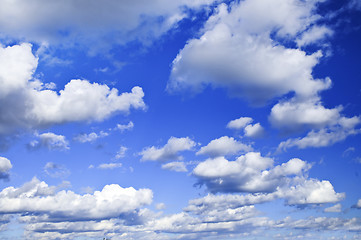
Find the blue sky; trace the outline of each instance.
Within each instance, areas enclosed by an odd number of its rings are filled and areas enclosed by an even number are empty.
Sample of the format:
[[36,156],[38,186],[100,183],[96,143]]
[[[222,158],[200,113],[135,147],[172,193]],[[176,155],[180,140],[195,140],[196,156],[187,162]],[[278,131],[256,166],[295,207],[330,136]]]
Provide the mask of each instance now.
[[42,0],[4,0],[0,5],[0,239],[334,239],[360,239],[361,231],[361,136],[361,47],[361,1],[295,0],[254,0],[232,1],[204,0],[146,1],[86,0],[53,2]]

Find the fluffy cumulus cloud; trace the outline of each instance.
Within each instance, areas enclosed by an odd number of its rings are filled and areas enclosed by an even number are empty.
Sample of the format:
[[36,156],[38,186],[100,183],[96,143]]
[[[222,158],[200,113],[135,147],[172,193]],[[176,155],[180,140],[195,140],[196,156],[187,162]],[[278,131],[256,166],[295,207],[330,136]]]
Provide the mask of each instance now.
[[53,124],[57,124],[76,121],[100,121],[118,112],[128,113],[131,108],[138,109],[144,109],[145,105],[143,101],[144,94],[142,88],[138,87],[132,88],[131,92],[119,93],[118,89],[111,89],[106,85],[100,84],[78,79],[72,80],[65,85],[64,89],[58,92],[44,88],[44,84],[33,78],[33,74],[37,66],[38,59],[32,54],[31,44],[22,44],[9,47],[0,47],[0,83],[2,87],[0,91],[0,100],[2,103],[0,107],[0,134],[7,134],[22,128],[24,129],[44,127]]
[[0,179],[8,179],[9,177],[9,172],[12,167],[12,165],[10,161],[10,160],[4,157],[0,157]]
[[179,152],[188,150],[192,150],[192,148],[196,146],[196,143],[188,137],[182,138],[171,137],[163,147],[158,148],[154,146],[149,147],[145,148],[142,152],[138,153],[142,156],[141,160],[144,161],[160,161],[177,160],[181,160],[184,158],[183,157],[179,155]]
[[[274,39],[286,37],[292,39],[304,31],[320,17],[313,12],[318,1],[304,1],[282,0],[270,2],[263,0],[248,0],[233,4],[228,8],[225,4],[221,4],[215,14],[209,18],[199,39],[191,39],[174,60],[168,88],[172,91],[190,88],[194,91],[200,91],[204,86],[209,84],[216,87],[223,87],[228,89],[232,95],[246,98],[255,104],[260,104],[275,97],[284,95],[289,92],[294,92],[299,96],[306,97],[313,96],[319,91],[329,87],[329,80],[314,79],[312,75],[312,69],[318,62],[322,54],[318,52],[308,55],[300,49],[287,48]],[[276,38],[271,38],[271,33],[275,33]]]
[[235,155],[239,153],[251,151],[252,147],[248,145],[242,143],[234,139],[233,137],[224,136],[217,139],[212,140],[209,144],[201,148],[196,154],[199,155],[207,155],[211,157],[223,156],[228,155]]
[[261,137],[263,136],[265,132],[263,127],[262,127],[260,123],[251,124],[253,121],[253,119],[249,117],[242,117],[231,121],[227,124],[227,128],[234,129],[238,130],[243,129],[244,133],[244,136],[249,137],[256,138]]
[[[245,0],[230,5],[220,4],[217,11],[207,20],[199,38],[190,39],[174,60],[170,77],[167,88],[170,92],[187,90],[198,92],[208,85],[226,88],[232,96],[236,96],[248,99],[253,104],[258,105],[289,93],[295,94],[292,98],[281,101],[273,107],[269,119],[272,124],[284,132],[293,132],[317,129],[337,123],[341,117],[341,107],[329,109],[323,106],[319,96],[320,92],[331,87],[331,80],[327,76],[323,79],[315,79],[312,74],[313,69],[319,62],[323,54],[321,50],[308,54],[300,48],[292,48],[290,44],[284,45],[284,38],[288,42],[292,42],[299,47],[322,42],[325,38],[332,35],[333,31],[327,26],[318,24],[321,16],[317,15],[315,10],[318,3],[323,1],[278,0],[270,2],[265,0]],[[245,135],[251,137],[259,137],[264,133],[260,125],[245,126],[251,123],[249,118],[241,118],[237,121],[230,122],[228,128],[245,128]]]
[[88,1],[84,0],[76,1],[61,1],[54,4],[44,0],[36,0],[31,3],[23,0],[17,0],[15,1],[2,1],[0,7],[0,27],[2,30],[2,37],[9,37],[44,43],[70,45],[82,43],[86,47],[89,43],[99,48],[106,48],[108,44],[124,44],[129,41],[138,40],[147,43],[166,32],[182,19],[186,17],[186,9],[189,8],[195,10],[204,5],[211,4],[215,0],[204,0],[196,1],[184,0],[168,1],[164,0],[156,1],[151,1],[139,0],[128,2],[120,2],[116,0],[108,0],[101,2],[94,0]]
[[143,206],[152,203],[152,190],[146,189],[123,188],[116,184],[107,185],[100,191],[96,191],[92,194],[79,195],[71,191],[62,190],[57,192],[55,187],[51,187],[35,178],[33,180],[18,188],[12,187],[7,187],[0,192],[0,212],[3,214],[10,214],[26,212],[35,217],[43,218],[43,220],[52,221],[67,220],[67,221],[90,220],[116,218],[123,214],[130,213]]
[[66,150],[70,149],[69,144],[69,143],[63,135],[59,135],[49,132],[48,133],[38,134],[37,133],[38,140],[34,140],[29,143],[28,146],[29,149],[33,150],[41,148],[46,148],[49,150]]
[[[259,153],[251,152],[237,158],[235,161],[230,161],[222,157],[212,158],[200,163],[193,169],[193,175],[198,178],[199,184],[205,184],[210,192],[232,192],[269,193],[274,195],[266,196],[269,198],[284,198],[289,205],[298,205],[334,202],[340,201],[345,195],[341,193],[336,193],[333,187],[329,181],[320,181],[316,179],[309,179],[306,177],[311,165],[306,162],[296,158],[292,159],[285,163],[275,166],[272,158],[262,157]],[[263,198],[260,194],[258,197]]]

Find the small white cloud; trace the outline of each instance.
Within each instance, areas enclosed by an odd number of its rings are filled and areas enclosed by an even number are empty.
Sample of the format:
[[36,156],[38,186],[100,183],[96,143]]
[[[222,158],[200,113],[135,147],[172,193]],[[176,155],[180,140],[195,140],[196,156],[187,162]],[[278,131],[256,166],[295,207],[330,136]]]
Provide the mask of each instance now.
[[122,167],[122,163],[105,163],[101,164],[97,167],[100,169],[105,169],[103,170],[108,169],[113,169]]
[[231,121],[227,124],[227,128],[234,129],[243,129],[246,125],[250,124],[253,120],[252,118],[248,117],[242,117]]
[[131,120],[129,123],[124,125],[120,124],[117,124],[116,128],[114,129],[116,130],[120,130],[122,132],[126,130],[130,130],[133,129],[134,125],[134,124]]
[[324,212],[330,212],[337,213],[341,212],[342,208],[342,206],[339,202],[338,204],[335,204],[335,205],[324,209]]
[[47,133],[39,134],[35,135],[37,136],[39,140],[34,140],[29,143],[28,146],[29,149],[33,150],[41,148],[46,148],[49,150],[70,150],[69,143],[63,135],[59,135],[49,132]]
[[188,137],[182,138],[171,137],[168,141],[167,144],[160,148],[154,147],[155,146],[145,148],[142,152],[138,153],[142,156],[141,160],[144,161],[159,161],[178,160],[182,160],[182,156],[178,156],[179,152],[183,151],[190,150],[195,146],[196,146],[196,143]]
[[162,210],[166,208],[166,205],[163,203],[160,203],[156,204],[156,209],[158,210]]
[[58,164],[56,164],[52,162],[48,162],[44,167],[44,170],[46,174],[54,178],[62,178],[67,177],[70,173],[70,172],[65,166]]
[[252,147],[250,146],[237,141],[232,137],[224,136],[217,139],[212,140],[208,145],[201,148],[196,154],[197,155],[207,155],[211,157],[223,156],[228,155],[235,155],[239,153],[244,152],[252,151]]
[[164,169],[177,172],[186,172],[188,171],[184,162],[168,162],[170,163],[162,164],[162,169]]
[[124,158],[125,156],[125,154],[128,149],[128,148],[124,146],[120,146],[120,147],[117,153],[116,154],[115,158],[117,159]]
[[9,172],[12,167],[12,165],[10,161],[10,160],[4,157],[0,157],[0,179],[8,179],[9,177]]
[[74,140],[82,143],[89,142],[93,142],[100,138],[101,138],[105,137],[109,135],[109,133],[102,131],[98,134],[94,132],[88,134],[84,133],[85,134],[80,134],[74,138]]
[[354,147],[350,147],[348,148],[343,152],[342,157],[347,157],[348,156],[353,152],[355,152],[355,148]]

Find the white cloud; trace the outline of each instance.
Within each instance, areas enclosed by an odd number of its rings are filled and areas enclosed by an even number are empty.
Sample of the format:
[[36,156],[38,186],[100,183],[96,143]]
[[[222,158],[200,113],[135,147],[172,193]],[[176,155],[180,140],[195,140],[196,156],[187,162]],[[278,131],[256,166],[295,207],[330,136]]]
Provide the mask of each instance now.
[[253,119],[249,117],[241,117],[239,118],[231,121],[227,124],[227,128],[234,129],[242,129],[246,126],[252,122],[253,122]]
[[56,178],[60,178],[67,177],[70,173],[70,172],[65,166],[51,162],[47,162],[44,168],[45,173],[50,176]]
[[8,179],[9,175],[9,172],[12,167],[12,165],[9,159],[8,159],[4,157],[0,157],[0,179]]
[[330,207],[324,209],[324,212],[330,212],[334,213],[334,212],[338,213],[341,212],[342,208],[342,206],[339,202],[338,204],[336,204]]
[[133,129],[134,125],[134,124],[131,120],[129,123],[125,125],[119,124],[118,123],[115,129],[116,130],[120,130],[122,132],[126,130],[130,130]]
[[272,192],[279,186],[285,184],[288,175],[299,175],[310,168],[309,164],[299,159],[292,159],[288,162],[276,167],[273,167],[273,158],[261,157],[260,153],[251,152],[237,158],[237,161],[229,161],[223,157],[209,159],[197,165],[193,172],[196,177],[199,178],[200,182],[206,184],[209,190],[213,192]]
[[138,153],[142,156],[141,160],[144,161],[159,161],[178,160],[182,160],[182,156],[181,155],[180,157],[178,153],[182,151],[191,150],[196,144],[194,141],[187,137],[185,138],[180,138],[172,137],[168,140],[167,144],[160,148],[154,147],[155,146],[145,148],[142,152]]
[[114,44],[124,44],[130,41],[139,40],[147,44],[173,27],[181,20],[186,17],[186,9],[191,8],[195,10],[204,4],[211,4],[215,0],[205,0],[195,1],[185,0],[169,1],[165,0],[155,1],[151,1],[137,0],[126,3],[115,0],[109,0],[105,2],[80,0],[75,2],[71,1],[50,2],[43,0],[35,0],[31,4],[27,1],[21,0],[13,1],[2,1],[0,5],[0,25],[3,37],[17,38],[42,43],[59,44],[65,46],[70,45],[81,44],[84,46],[92,46],[92,51],[97,51],[93,48],[105,49]]
[[241,117],[241,118],[230,121],[227,125],[227,128],[241,130],[239,129],[243,129],[244,131],[244,136],[248,137],[257,138],[261,137],[263,136],[265,132],[263,127],[259,124],[261,123],[250,124],[253,122],[253,119],[249,117]]
[[101,164],[97,167],[100,169],[111,169],[118,168],[122,167],[122,163],[105,163]]
[[124,158],[127,150],[128,150],[128,148],[124,146],[120,146],[120,147],[116,154],[115,158],[117,159]]
[[359,199],[356,205],[356,208],[361,208],[361,199]]
[[248,125],[244,128],[245,136],[255,138],[262,137],[264,134],[264,128],[259,124],[261,123],[257,123],[255,124],[250,124]]
[[270,2],[265,0],[247,0],[227,6],[222,3],[215,14],[209,18],[203,30],[200,38],[190,40],[173,61],[171,76],[167,88],[171,91],[177,91],[185,89],[190,89],[196,92],[200,91],[205,85],[227,88],[232,95],[246,98],[255,104],[261,104],[271,99],[293,91],[299,96],[306,98],[313,96],[319,91],[329,87],[329,81],[312,78],[312,70],[322,55],[320,51],[309,55],[299,49],[288,48],[270,37],[274,32],[278,37],[292,39],[305,30],[320,17],[313,12],[318,1],[280,0]]
[[344,198],[344,194],[335,192],[332,185],[329,181],[320,181],[316,179],[309,179],[306,177],[311,165],[306,162],[296,158],[292,159],[287,162],[280,165],[274,166],[274,161],[270,158],[263,157],[258,153],[251,152],[241,156],[235,161],[229,161],[223,157],[209,159],[197,165],[193,171],[193,175],[198,178],[200,184],[205,184],[210,192],[234,192],[269,193],[273,195],[265,196],[260,195],[254,200],[259,201],[263,199],[285,198],[287,204],[292,205],[315,204],[321,203],[336,202]]
[[316,131],[312,130],[308,132],[306,136],[301,138],[292,138],[282,142],[278,145],[278,150],[285,150],[292,147],[297,147],[301,149],[312,147],[322,147],[329,146],[337,142],[343,141],[345,139],[349,136],[359,134],[361,133],[361,129],[357,129],[354,127],[361,123],[361,119],[358,117],[347,118],[343,117],[340,118],[338,123],[329,127],[326,127]]
[[156,204],[156,209],[158,210],[162,210],[166,208],[166,205],[163,203],[160,203]]
[[55,187],[50,187],[45,183],[35,178],[31,181],[18,188],[10,187],[3,189],[0,193],[0,212],[10,214],[26,212],[32,215],[42,217],[48,220],[55,220],[64,219],[68,221],[106,219],[119,217],[121,214],[130,213],[139,208],[152,202],[152,191],[148,189],[123,188],[116,184],[107,185],[100,191],[96,191],[92,194],[79,195],[71,191],[63,191],[55,192]]
[[49,150],[70,150],[69,143],[63,135],[59,135],[49,132],[48,133],[38,134],[37,133],[37,137],[40,139],[31,141],[28,145],[28,148],[33,150],[41,148],[46,148]]
[[301,130],[309,128],[318,128],[326,126],[331,124],[335,124],[340,117],[341,108],[328,109],[323,106],[319,99],[313,98],[307,101],[298,101],[295,97],[289,101],[280,102],[273,107],[270,114],[269,119],[272,125],[285,131],[294,131]]
[[251,151],[252,147],[250,146],[237,141],[232,137],[224,136],[217,139],[212,140],[208,145],[201,148],[196,154],[197,155],[207,155],[211,157],[223,156],[228,155],[235,155],[240,153],[243,152]]
[[75,137],[74,140],[82,143],[89,142],[93,142],[100,138],[101,138],[105,137],[109,135],[109,133],[102,131],[100,131],[99,134],[92,132],[88,134],[84,133],[85,134],[80,134]]
[[131,108],[138,109],[144,109],[145,105],[143,101],[144,94],[142,88],[138,87],[133,87],[131,91],[119,94],[117,89],[111,89],[106,85],[95,83],[91,83],[86,80],[72,80],[65,85],[64,89],[59,92],[41,88],[41,82],[32,80],[37,64],[37,59],[32,53],[31,44],[22,44],[4,48],[0,46],[0,83],[2,87],[0,91],[0,99],[2,103],[0,106],[0,134],[7,134],[22,128],[24,129],[44,127],[55,124],[78,121],[101,121],[116,113],[129,113]]
[[186,172],[188,171],[184,162],[168,162],[170,163],[162,164],[162,169],[164,169],[177,172]]
[[288,205],[296,205],[313,204],[332,203],[337,202],[345,198],[345,193],[336,193],[332,185],[329,181],[324,180],[320,181],[316,179],[302,179],[302,181],[296,185],[278,190],[280,197],[285,198]]
[[300,47],[312,44],[320,44],[321,40],[322,40],[327,37],[332,36],[334,32],[329,28],[326,26],[317,26],[317,25],[313,27],[304,32],[300,38],[296,40],[297,45]]
[[278,224],[279,227],[283,227],[291,229],[303,229],[303,231],[308,230],[316,230],[321,232],[330,231],[340,230],[347,231],[356,231],[356,236],[361,229],[361,224],[359,218],[352,218],[348,219],[340,218],[315,217],[309,217],[306,219],[293,220],[289,218]]

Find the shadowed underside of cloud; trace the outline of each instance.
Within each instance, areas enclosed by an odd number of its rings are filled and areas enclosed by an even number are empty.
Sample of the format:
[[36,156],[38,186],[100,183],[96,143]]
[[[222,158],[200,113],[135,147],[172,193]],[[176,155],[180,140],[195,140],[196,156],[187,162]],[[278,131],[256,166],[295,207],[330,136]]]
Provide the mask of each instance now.
[[5,1],[1,3],[0,14],[0,28],[2,29],[0,37],[17,39],[49,45],[60,45],[64,47],[74,47],[89,48],[90,53],[101,53],[108,50],[115,45],[123,45],[131,41],[139,41],[145,44],[149,44],[162,35],[177,25],[177,23],[187,16],[187,9],[197,10],[204,6],[212,4],[215,0],[202,0],[198,1],[182,0],[169,1],[165,0],[153,1],[137,0],[129,2],[111,0],[99,1],[95,0],[59,1],[55,3],[44,0],[37,0],[30,2],[22,0],[17,0],[13,1]]

